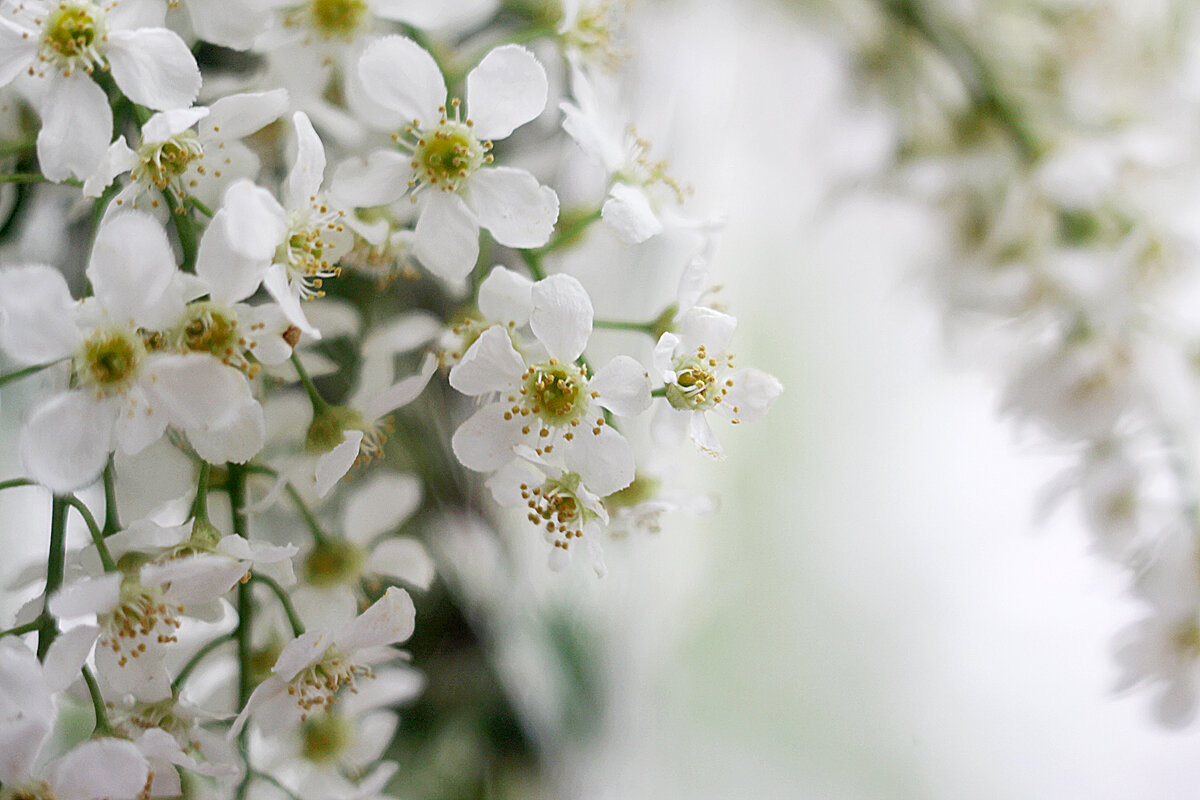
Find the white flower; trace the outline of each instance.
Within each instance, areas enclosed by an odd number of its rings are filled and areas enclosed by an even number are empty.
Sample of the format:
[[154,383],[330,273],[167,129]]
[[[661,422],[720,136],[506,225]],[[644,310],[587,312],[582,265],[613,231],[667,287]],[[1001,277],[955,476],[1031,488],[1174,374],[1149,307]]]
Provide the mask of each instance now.
[[514,446],[526,443],[540,456],[559,450],[592,490],[603,495],[622,489],[634,478],[634,457],[625,437],[605,423],[602,408],[623,416],[635,416],[650,407],[648,374],[641,364],[629,356],[618,356],[593,375],[575,362],[584,351],[592,329],[592,307],[587,293],[574,277],[555,274],[532,285],[530,327],[548,357],[524,356],[513,347],[505,326],[497,325],[483,332],[449,374],[450,385],[467,395],[500,398],[485,405],[459,427],[451,441],[456,455],[467,468],[491,472],[512,460]]
[[[161,437],[169,423],[178,426],[207,458],[219,461],[248,458],[244,451],[262,446],[262,414],[243,375],[210,355],[164,351],[152,333],[168,328],[183,315],[183,287],[169,244],[161,227],[146,215],[130,211],[113,217],[99,228],[87,271],[95,296],[74,304],[61,273],[41,265],[0,272],[0,340],[9,354],[22,363],[36,364],[70,359],[74,387],[56,393],[32,411],[21,430],[20,451],[25,467],[35,479],[55,491],[72,491],[93,481],[115,447],[134,454]],[[230,430],[240,431],[236,445],[225,441]]]
[[773,376],[753,368],[735,369],[733,356],[727,352],[737,322],[732,316],[705,307],[694,307],[680,318],[677,333],[669,332],[662,334],[655,348],[654,365],[664,383],[665,397],[669,405],[663,406],[663,424],[676,428],[686,427],[689,436],[701,451],[716,458],[723,457],[723,450],[705,417],[706,412],[713,411],[735,423],[754,421],[763,415],[782,391],[782,384]]
[[415,607],[406,591],[391,586],[384,596],[351,622],[335,631],[327,630],[310,631],[296,638],[284,648],[273,668],[271,676],[256,688],[239,714],[230,731],[231,738],[239,733],[252,713],[262,728],[280,730],[299,718],[302,722],[309,714],[330,709],[336,701],[339,688],[353,686],[357,676],[369,676],[373,673],[367,665],[372,659],[392,657],[395,651],[381,650],[387,646],[406,640],[413,632],[415,624]]
[[564,464],[553,464],[525,446],[518,446],[513,459],[494,473],[486,482],[498,504],[504,507],[528,507],[527,518],[543,535],[552,548],[549,557],[551,569],[561,570],[568,564],[573,545],[581,539],[585,542],[596,574],[602,578],[607,572],[599,539],[610,518],[602,499],[588,487],[582,477]]
[[464,355],[484,331],[497,324],[505,327],[515,348],[520,352],[522,345],[518,331],[528,324],[532,310],[532,279],[497,264],[479,286],[476,299],[477,311],[456,321],[445,329],[440,338],[438,354],[439,364],[444,367],[452,367],[459,363]]
[[293,600],[306,623],[332,627],[353,618],[357,614],[364,581],[378,588],[381,579],[398,580],[420,589],[428,589],[434,577],[434,565],[423,545],[412,537],[389,536],[421,506],[422,483],[415,475],[378,471],[349,495],[343,510],[340,528],[344,536],[330,536],[314,543],[301,558],[303,584],[293,592]]
[[380,775],[363,778],[354,785],[345,776],[365,775],[383,756],[394,737],[400,718],[393,708],[416,697],[424,687],[424,678],[412,668],[379,669],[371,681],[356,685],[357,691],[341,699],[333,709],[312,714],[299,726],[251,741],[252,762],[256,767],[274,776],[299,796],[315,798],[344,798],[360,793],[367,783],[380,780]]
[[[41,664],[25,644],[14,636],[0,640],[0,778],[6,798],[52,798],[56,800],[134,800],[145,788],[148,775],[147,761],[131,742],[107,737],[85,741],[50,763],[42,764],[39,756],[51,733],[57,716],[52,693],[63,689],[78,674],[90,648],[95,629],[76,629],[60,636],[47,655],[46,664]],[[87,648],[77,646],[82,641]]]
[[191,194],[209,206],[220,200],[220,189],[235,177],[252,175],[259,167],[257,157],[238,140],[259,130],[283,114],[287,107],[288,97],[284,89],[266,92],[228,95],[217,100],[212,105],[170,110],[155,114],[142,126],[140,143],[132,150],[121,135],[109,148],[97,169],[84,183],[84,196],[97,197],[120,173],[129,172],[133,180],[117,194],[109,208],[138,207],[139,198],[146,192],[168,191],[179,200]]
[[523,169],[490,166],[492,141],[507,137],[514,129],[539,115],[546,104],[548,85],[544,69],[529,51],[514,44],[493,49],[466,78],[468,118],[462,118],[457,98],[447,103],[446,87],[439,69],[430,54],[407,38],[392,35],[368,46],[357,66],[365,94],[389,111],[391,118],[376,120],[381,125],[401,118],[408,126],[393,136],[399,150],[378,150],[364,160],[343,163],[334,175],[338,193],[361,207],[390,204],[412,187],[414,201],[421,204],[415,231],[414,251],[423,264],[441,278],[452,281],[462,280],[474,266],[479,252],[478,231],[482,225],[502,245],[523,248],[539,247],[548,241],[558,214],[558,196]]
[[278,202],[270,193],[248,181],[238,181],[227,190],[222,210],[215,215],[210,227],[217,228],[222,235],[214,240],[214,246],[221,246],[220,257],[234,259],[235,268],[222,270],[222,275],[240,269],[247,285],[262,283],[293,324],[316,339],[319,335],[302,312],[300,301],[322,296],[322,282],[339,274],[336,263],[352,244],[352,235],[343,226],[344,213],[332,205],[321,189],[326,161],[324,148],[305,113],[297,112],[293,117],[297,141],[297,156],[283,187],[283,203]]
[[62,0],[48,3],[41,0],[6,0],[0,8],[0,87],[26,72],[43,84],[41,109],[42,125],[36,144],[42,173],[56,182],[72,176],[84,180],[94,172],[110,142],[113,120],[106,93],[90,76],[92,70],[109,68],[118,87],[131,101],[153,109],[185,108],[195,100],[201,85],[201,74],[189,48],[177,34],[165,28],[146,24],[147,20],[162,25],[163,10],[152,0],[129,0],[105,6],[88,0]]
[[[625,243],[640,243],[662,232],[668,204],[682,205],[686,197],[687,189],[667,172],[667,164],[664,160],[652,161],[648,156],[651,144],[619,117],[612,102],[606,102],[600,96],[607,85],[599,84],[577,68],[572,74],[572,89],[576,103],[564,102],[559,105],[564,115],[563,128],[587,154],[603,167],[608,184],[608,196],[602,207],[602,218]],[[697,221],[686,220],[686,225],[695,226]],[[676,213],[678,221],[685,221]]]

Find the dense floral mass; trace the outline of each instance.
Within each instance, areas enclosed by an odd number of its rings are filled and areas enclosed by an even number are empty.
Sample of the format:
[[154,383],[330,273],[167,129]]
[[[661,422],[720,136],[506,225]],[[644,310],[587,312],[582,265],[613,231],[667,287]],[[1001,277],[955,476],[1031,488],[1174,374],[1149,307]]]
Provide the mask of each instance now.
[[[736,323],[729,309],[701,305],[720,230],[633,129],[619,102],[623,5],[603,1],[557,4],[319,0],[292,3],[215,0],[0,0],[0,377],[5,403],[23,405],[17,444],[21,473],[1,477],[0,490],[42,486],[51,521],[38,558],[16,580],[29,600],[0,629],[0,797],[82,800],[183,797],[379,798],[405,794],[390,747],[403,726],[393,708],[420,697],[426,665],[398,648],[422,631],[421,596],[438,590],[441,567],[420,534],[430,518],[466,511],[538,543],[550,569],[567,570],[580,549],[601,577],[605,537],[656,530],[664,513],[709,507],[678,486],[663,490],[664,443],[688,437],[705,455],[722,456],[713,424],[759,418],[783,390],[771,375],[736,363],[729,351]],[[634,247],[660,236],[672,242],[641,256],[647,286],[675,284],[652,319],[600,319],[593,308],[594,285],[569,273],[584,241],[609,238]],[[30,207],[60,203],[58,229],[29,234]],[[634,444],[653,430],[658,451],[652,462]],[[614,287],[644,301],[644,286]]]

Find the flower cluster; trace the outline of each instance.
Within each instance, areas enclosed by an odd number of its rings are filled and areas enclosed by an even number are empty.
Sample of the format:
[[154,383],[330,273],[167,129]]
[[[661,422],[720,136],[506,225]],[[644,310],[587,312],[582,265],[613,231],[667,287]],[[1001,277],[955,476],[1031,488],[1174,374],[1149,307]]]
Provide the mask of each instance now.
[[[919,198],[934,205],[952,225],[944,257],[933,281],[957,340],[991,356],[1005,383],[1004,405],[1009,414],[1065,447],[1075,464],[1049,494],[1077,496],[1097,553],[1128,571],[1132,593],[1144,604],[1145,618],[1119,635],[1120,688],[1146,683],[1160,688],[1155,714],[1165,725],[1183,725],[1194,719],[1200,698],[1200,521],[1197,515],[1200,378],[1194,305],[1200,282],[1192,198],[1197,167],[1194,148],[1195,83],[1181,77],[1193,54],[1173,33],[1195,21],[1195,10],[1171,2],[1152,8],[1104,1],[1074,15],[1054,3],[1038,1],[1023,9],[977,4],[971,23],[914,3],[879,4],[887,31],[911,34],[904,47],[869,34],[863,48],[881,57],[875,63],[914,68],[923,80],[902,87],[895,79],[903,70],[879,76],[899,108],[943,111],[902,115],[903,154],[896,169]],[[1004,51],[973,46],[970,30],[1008,29]]]
[[[437,601],[437,565],[422,539],[434,506],[465,507],[501,526],[515,522],[561,570],[581,548],[602,575],[604,537],[658,529],[664,513],[709,508],[680,487],[662,488],[668,445],[688,438],[702,454],[722,456],[713,421],[748,422],[762,415],[782,390],[773,376],[738,364],[730,349],[737,320],[724,309],[703,305],[718,230],[618,109],[622,4],[573,2],[558,15],[479,0],[434,3],[364,0],[246,3],[223,0],[0,0],[0,170],[0,318],[0,383],[22,409],[16,446],[21,471],[0,488],[48,492],[51,526],[41,557],[15,580],[31,598],[0,636],[0,796],[123,800],[164,796],[230,798],[284,792],[295,798],[375,798],[395,792],[397,764],[386,757],[399,723],[394,706],[420,697],[424,663],[395,648],[418,632],[418,608]],[[595,245],[639,248],[645,286],[590,284],[580,264],[602,262]],[[647,319],[599,319],[593,299],[598,289],[652,302]],[[599,170],[594,188],[559,166],[591,160]],[[82,697],[92,705],[88,731],[66,709]],[[57,219],[29,222],[44,203],[63,209]],[[665,280],[680,287],[673,297],[650,294]],[[634,444],[654,433],[655,460]]]

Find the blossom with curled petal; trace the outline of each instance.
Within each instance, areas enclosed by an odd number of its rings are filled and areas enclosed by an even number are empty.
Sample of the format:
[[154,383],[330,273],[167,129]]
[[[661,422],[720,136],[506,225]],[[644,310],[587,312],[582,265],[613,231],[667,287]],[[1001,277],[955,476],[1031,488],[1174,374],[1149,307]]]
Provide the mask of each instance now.
[[342,688],[352,688],[358,678],[372,676],[370,662],[396,654],[387,647],[403,641],[413,634],[415,623],[415,608],[409,595],[402,589],[390,587],[384,595],[359,616],[336,630],[315,630],[304,633],[285,646],[275,663],[270,676],[254,690],[232,726],[229,736],[237,736],[253,714],[262,728],[277,729],[333,707]]
[[420,207],[413,248],[418,259],[433,273],[449,281],[459,281],[473,269],[479,253],[479,227],[486,228],[501,245],[522,248],[540,247],[548,241],[558,215],[558,195],[525,170],[492,165],[492,144],[543,112],[549,88],[544,68],[528,50],[515,44],[492,49],[466,77],[466,118],[457,99],[449,100],[441,71],[428,52],[409,39],[391,35],[368,46],[357,66],[364,93],[388,113],[373,122],[401,128],[393,136],[397,149],[375,151],[365,159],[342,163],[335,174],[335,191],[361,207],[389,204],[408,192]]

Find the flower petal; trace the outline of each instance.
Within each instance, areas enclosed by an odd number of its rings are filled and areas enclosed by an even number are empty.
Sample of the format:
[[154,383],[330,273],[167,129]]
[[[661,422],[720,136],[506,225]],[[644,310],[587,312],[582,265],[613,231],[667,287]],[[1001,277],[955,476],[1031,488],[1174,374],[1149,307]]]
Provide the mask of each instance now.
[[510,411],[507,403],[492,403],[480,409],[459,426],[452,438],[452,449],[461,463],[470,469],[483,472],[498,469],[514,457],[512,449],[521,439],[519,419],[504,419],[505,413]]
[[286,208],[292,210],[309,207],[320,190],[326,165],[326,157],[324,147],[305,112],[296,112],[293,116],[297,147],[296,158],[284,185],[284,203]]
[[29,35],[29,32],[6,19],[0,19],[0,86],[7,85],[28,68],[37,58],[39,38]]
[[135,103],[159,110],[188,107],[196,100],[201,84],[201,75],[195,59],[185,42],[174,32],[164,28],[143,28],[135,30],[117,30],[109,32],[107,55],[113,78],[124,94]]
[[580,282],[574,277],[563,274],[550,276],[534,284],[532,288],[533,310],[530,319],[530,325],[534,333],[546,348],[549,355],[567,363],[573,362],[583,353],[592,329],[593,307],[589,296]]
[[99,633],[99,627],[92,625],[81,625],[62,633],[56,638],[47,652],[44,665],[44,674],[47,686],[53,691],[63,691],[79,678],[81,669],[91,652]]
[[347,500],[342,519],[342,528],[350,540],[360,544],[366,544],[380,535],[394,530],[417,510],[421,504],[423,483],[415,475],[404,473],[377,472]]
[[504,325],[493,325],[480,335],[449,373],[449,384],[460,392],[472,396],[515,389],[526,368],[525,360],[514,348]]
[[357,459],[363,435],[362,431],[353,430],[344,432],[343,442],[319,458],[314,471],[313,482],[317,498],[323,498],[350,469]]
[[648,373],[642,364],[630,356],[621,355],[615,358],[597,372],[588,385],[590,390],[599,393],[598,403],[621,416],[635,416],[650,408],[651,399]]
[[21,430],[19,447],[22,463],[33,479],[55,492],[71,492],[86,486],[97,478],[107,462],[113,439],[114,409],[111,403],[98,401],[86,391],[72,390],[53,396],[35,409]]
[[134,168],[138,163],[138,158],[135,152],[129,148],[123,135],[112,143],[93,172],[84,182],[83,191],[84,196],[92,198],[99,197],[112,182],[115,177]]
[[43,175],[52,181],[61,181],[70,177],[85,180],[95,172],[109,146],[112,127],[112,114],[105,92],[81,70],[64,77],[57,73],[50,81],[41,109],[42,125],[37,138],[38,161]]
[[349,653],[363,649],[383,646],[400,642],[410,637],[415,629],[415,607],[409,594],[403,589],[390,586],[384,595],[336,636],[336,644],[343,650]]
[[407,120],[419,122],[418,127],[426,127],[436,124],[441,115],[439,108],[445,104],[446,87],[440,70],[431,55],[410,39],[400,36],[388,36],[371,44],[364,52],[358,63],[358,70],[364,92],[376,102],[403,115]]
[[634,480],[636,467],[633,451],[627,440],[611,426],[600,426],[600,433],[595,435],[584,433],[564,442],[563,449],[564,460],[569,469],[579,475],[588,489],[600,496],[606,496],[626,487]]
[[640,243],[662,232],[663,226],[650,204],[645,192],[624,183],[615,183],[610,191],[610,197],[604,202],[601,212],[602,219],[610,226],[621,240],[629,244]]
[[395,578],[422,590],[428,589],[435,576],[434,563],[423,545],[411,537],[387,538],[377,545],[368,558],[367,567],[369,572]]
[[482,140],[506,138],[517,127],[537,117],[545,108],[548,92],[548,83],[545,70],[529,50],[519,45],[511,44],[493,49],[469,74],[466,81],[466,106],[469,118],[474,124],[473,133]]
[[242,411],[241,400],[250,397],[250,389],[243,374],[208,355],[196,353],[179,355],[158,353],[150,356],[145,366],[146,378],[143,383],[152,399],[164,407],[172,423],[187,429],[217,428],[234,422]]
[[762,417],[783,390],[781,382],[772,375],[754,368],[743,368],[732,375],[733,385],[723,400],[715,409],[726,417],[744,422],[752,422]]
[[38,364],[50,362],[69,356],[81,342],[81,334],[71,318],[71,309],[74,304],[68,286],[61,272],[49,266],[35,265],[0,271],[0,345],[10,357],[22,364]]
[[148,214],[130,211],[115,214],[102,224],[98,230],[86,273],[97,299],[114,321],[120,324],[143,324],[152,330],[158,326],[146,324],[159,315],[158,306],[177,271],[173,253],[162,226]]
[[[284,114],[288,108],[289,96],[285,88],[261,92],[232,94],[216,100],[210,107],[208,116],[199,122],[198,131],[202,139],[224,140],[239,139],[256,132]],[[207,1],[214,4],[214,0]]]
[[705,307],[694,307],[686,312],[680,319],[678,330],[680,345],[685,354],[693,354],[701,345],[713,357],[726,352],[736,328],[737,320],[733,316]]
[[222,211],[226,212],[223,219],[231,246],[253,259],[270,259],[284,238],[287,230],[287,213],[270,192],[251,181],[244,179],[232,183],[224,195],[222,209],[217,213],[217,217],[222,217]]
[[200,106],[186,107],[159,112],[150,117],[142,127],[141,133],[143,142],[154,143],[164,142],[170,138],[188,129],[198,121],[209,115],[210,111],[207,107]]
[[55,800],[97,800],[101,798],[134,798],[144,789],[148,774],[148,766],[145,758],[130,741],[113,738],[102,738],[82,743],[57,761],[50,770],[49,780]]
[[533,283],[529,278],[503,266],[495,266],[481,284],[478,293],[478,307],[486,320],[496,322],[514,322],[518,327],[528,322],[532,309],[532,299],[531,288]]
[[355,208],[371,207],[390,204],[408,192],[408,182],[412,176],[411,157],[399,152],[388,150],[376,150],[366,158],[349,159],[339,164],[332,177],[331,191],[338,198]]
[[478,217],[480,225],[490,231],[498,242],[509,247],[524,248],[540,247],[548,242],[558,217],[559,203],[555,190],[540,185],[535,177],[527,171],[509,167],[492,167],[478,170],[468,181],[468,204]]
[[414,252],[423,265],[437,276],[450,281],[457,281],[466,277],[474,267],[479,253],[479,225],[474,214],[457,194],[430,189],[424,192],[425,200],[415,230]]

